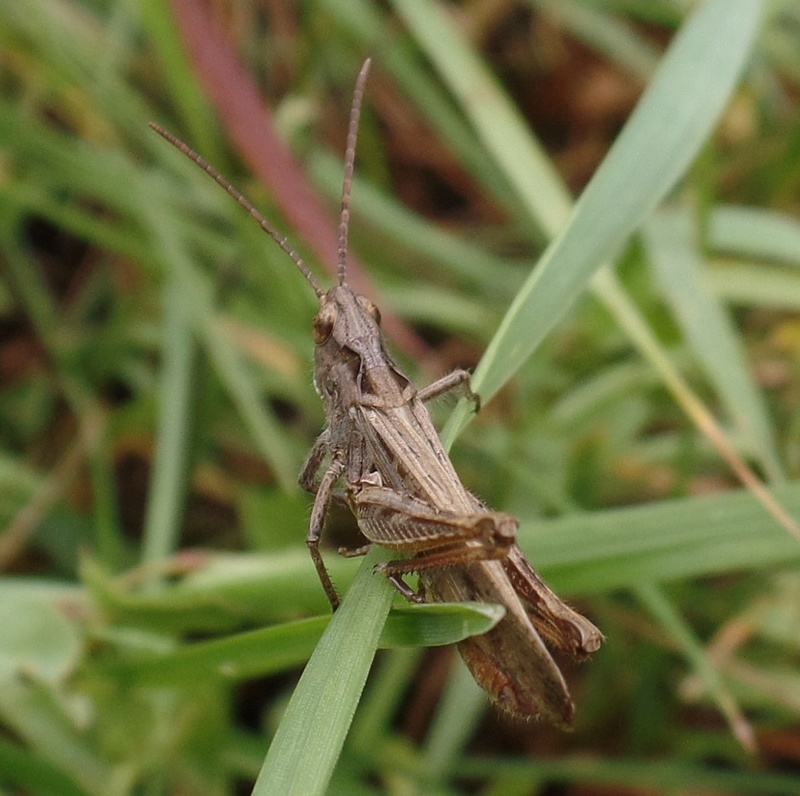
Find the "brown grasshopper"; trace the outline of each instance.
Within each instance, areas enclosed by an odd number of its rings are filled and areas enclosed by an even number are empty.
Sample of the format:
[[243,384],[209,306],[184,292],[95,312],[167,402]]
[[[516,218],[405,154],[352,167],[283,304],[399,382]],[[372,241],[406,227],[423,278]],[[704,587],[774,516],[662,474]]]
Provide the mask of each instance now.
[[[506,615],[489,633],[460,642],[459,651],[475,679],[501,708],[524,717],[541,715],[559,726],[569,727],[575,710],[565,682],[545,643],[581,660],[599,648],[603,638],[595,626],[560,600],[537,575],[515,542],[518,521],[508,514],[492,511],[462,486],[423,403],[454,388],[465,389],[474,400],[467,371],[458,370],[418,391],[386,350],[378,309],[367,298],[355,294],[346,282],[346,261],[350,198],[359,117],[370,60],[366,61],[358,77],[351,112],[345,160],[338,256],[338,283],[325,292],[301,258],[236,188],[188,146],[155,124],[153,128],[201,167],[235,199],[288,254],[314,290],[321,304],[313,324],[315,347],[314,385],[324,404],[328,425],[315,443],[301,471],[300,484],[315,495],[307,543],[322,584],[334,611],[340,602],[318,547],[332,498],[347,501],[366,540],[407,556],[378,566],[406,598],[413,601],[478,601],[504,605]],[[403,578],[411,572],[420,575],[420,591],[414,591]],[[340,551],[349,555],[365,553],[368,545],[356,551]]]

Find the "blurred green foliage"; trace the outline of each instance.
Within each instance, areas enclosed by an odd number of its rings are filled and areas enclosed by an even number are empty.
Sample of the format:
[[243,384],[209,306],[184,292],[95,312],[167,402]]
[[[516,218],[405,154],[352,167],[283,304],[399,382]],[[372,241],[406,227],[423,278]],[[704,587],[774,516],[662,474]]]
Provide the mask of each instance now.
[[[608,637],[604,649],[580,669],[567,669],[580,713],[573,735],[498,718],[448,651],[420,649],[486,630],[492,608],[395,605],[383,629],[392,594],[370,567],[326,553],[336,584],[353,591],[332,623],[304,543],[310,499],[295,486],[296,474],[324,420],[311,380],[313,295],[279,249],[210,180],[148,129],[153,119],[176,131],[241,187],[321,274],[335,262],[289,231],[287,204],[252,177],[232,119],[222,118],[187,51],[186,1],[22,0],[0,6],[0,557],[0,789],[35,794],[236,794],[275,793],[799,793],[800,542],[774,515],[800,516],[800,267],[799,182],[800,10],[795,2],[710,1],[691,16],[673,0],[582,0],[447,4],[427,0],[218,3],[213,9],[283,137],[335,218],[350,92],[363,57],[374,58],[359,141],[350,246],[376,286],[379,304],[402,320],[399,359],[419,384],[457,365],[472,367],[486,406],[475,420],[458,405],[445,431],[464,482],[490,504],[521,517],[521,546],[552,585],[577,600]],[[758,474],[777,501],[772,508],[743,488],[730,463]],[[298,672],[327,626],[325,635],[288,710]],[[348,517],[336,515],[331,535],[352,533]],[[385,646],[363,692],[375,645]]]

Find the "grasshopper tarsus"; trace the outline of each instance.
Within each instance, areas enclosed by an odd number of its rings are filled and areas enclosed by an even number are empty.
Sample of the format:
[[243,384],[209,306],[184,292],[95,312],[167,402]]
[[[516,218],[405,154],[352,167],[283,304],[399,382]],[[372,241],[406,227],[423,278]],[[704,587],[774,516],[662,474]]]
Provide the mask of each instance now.
[[404,598],[410,602],[417,604],[423,604],[427,602],[424,592],[420,591],[416,591],[407,584],[400,575],[394,575],[390,574],[378,564],[375,569],[386,574],[388,580]]
[[472,393],[466,397],[473,402],[473,413],[477,415],[481,410],[482,404],[480,395],[477,393]]
[[[418,391],[386,350],[377,308],[365,297],[356,295],[347,284],[346,263],[350,203],[358,122],[369,64],[367,60],[361,70],[355,90],[348,131],[339,232],[337,285],[324,292],[302,259],[238,189],[185,144],[155,124],[153,128],[196,163],[223,187],[261,226],[290,257],[317,295],[320,306],[313,325],[315,348],[314,384],[324,406],[328,424],[310,451],[299,477],[301,486],[315,495],[307,538],[308,548],[320,581],[334,612],[341,602],[319,548],[331,501],[347,501],[366,539],[408,557],[376,566],[409,602],[470,600],[504,605],[506,616],[488,633],[466,639],[457,646],[474,679],[502,709],[521,717],[541,716],[564,728],[570,724],[574,709],[566,683],[544,642],[582,660],[602,644],[602,634],[587,620],[563,603],[542,581],[516,546],[517,519],[489,509],[463,487],[423,403],[454,389],[462,389],[480,410],[480,396],[471,389],[469,372],[458,369]],[[415,592],[402,577],[417,571],[420,586]],[[361,555],[365,548],[343,551],[344,555]]]
[[342,546],[339,547],[337,552],[341,556],[347,558],[352,558],[361,557],[367,554],[371,548],[371,543],[366,544],[355,548],[349,548]]
[[307,545],[318,576],[333,611],[337,610],[341,602],[339,595],[326,567],[319,548],[319,539],[313,539],[307,538]]

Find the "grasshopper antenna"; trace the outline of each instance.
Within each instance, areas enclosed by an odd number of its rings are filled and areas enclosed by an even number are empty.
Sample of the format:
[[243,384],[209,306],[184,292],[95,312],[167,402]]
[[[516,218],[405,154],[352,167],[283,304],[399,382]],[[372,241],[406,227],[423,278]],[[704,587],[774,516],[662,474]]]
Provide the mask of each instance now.
[[337,272],[339,285],[344,285],[346,281],[346,262],[348,243],[348,234],[350,211],[350,201],[354,169],[355,154],[361,108],[364,95],[366,82],[371,64],[371,59],[367,57],[358,76],[354,93],[350,116],[346,148],[339,231],[338,264]]
[[298,253],[291,247],[286,237],[279,234],[258,209],[226,178],[212,165],[180,139],[157,123],[150,122],[150,127],[191,160],[203,170],[237,202],[260,226],[292,260],[311,286],[318,298],[323,296],[324,292],[307,265]]

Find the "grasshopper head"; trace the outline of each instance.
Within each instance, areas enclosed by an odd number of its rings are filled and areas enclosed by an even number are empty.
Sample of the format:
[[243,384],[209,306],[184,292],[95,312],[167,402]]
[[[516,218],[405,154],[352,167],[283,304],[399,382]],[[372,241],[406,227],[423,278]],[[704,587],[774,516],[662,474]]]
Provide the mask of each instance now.
[[364,339],[376,340],[381,337],[380,325],[381,321],[380,311],[368,298],[355,294],[347,285],[337,285],[329,290],[321,299],[320,308],[313,322],[313,335],[316,346],[325,346],[332,338],[340,348],[352,348],[359,354],[363,353],[363,346],[357,344]]
[[352,406],[362,397],[365,390],[369,393],[373,372],[394,366],[386,350],[380,324],[380,311],[367,297],[357,295],[346,285],[336,285],[321,297],[319,310],[314,320],[313,329],[315,344],[315,385],[324,402],[336,398],[340,405]]

